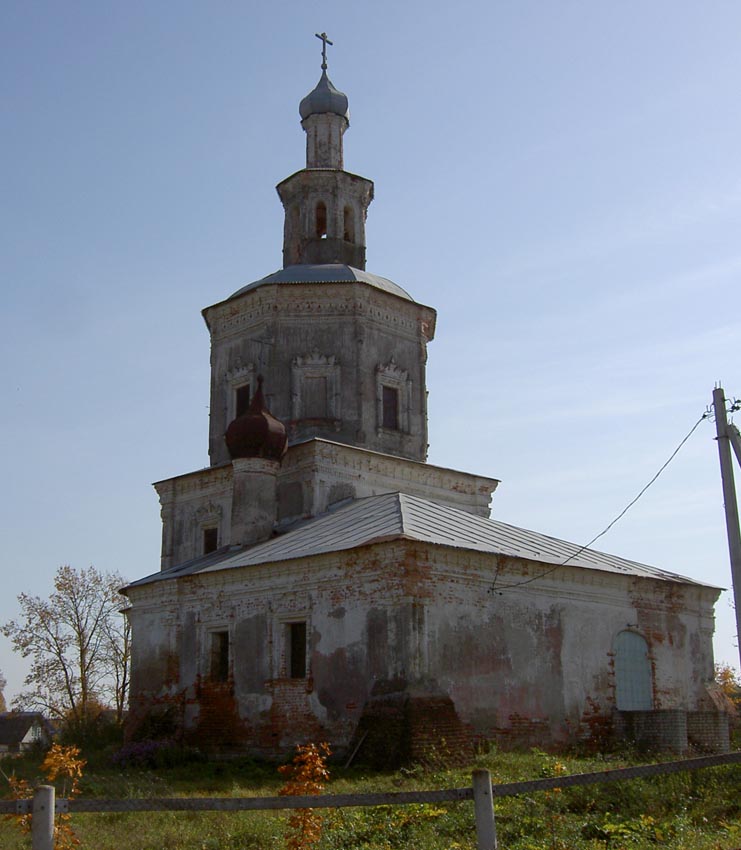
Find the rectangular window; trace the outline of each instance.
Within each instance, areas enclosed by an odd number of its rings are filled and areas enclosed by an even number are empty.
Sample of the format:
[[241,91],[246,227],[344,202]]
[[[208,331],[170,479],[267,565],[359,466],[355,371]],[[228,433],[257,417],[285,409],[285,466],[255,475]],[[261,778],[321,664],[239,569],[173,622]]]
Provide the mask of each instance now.
[[287,623],[286,646],[286,667],[287,675],[291,678],[306,678],[306,666],[307,632],[306,622]]
[[229,679],[229,635],[228,631],[211,632],[211,638],[210,677],[212,681],[225,682]]
[[382,427],[389,429],[398,430],[399,426],[399,392],[396,388],[383,385],[382,390]]
[[303,417],[312,419],[323,418],[327,418],[328,414],[327,399],[327,378],[323,376],[313,377],[308,376],[304,378],[302,390],[303,398]]
[[246,384],[235,388],[235,418],[236,418],[246,413],[249,407],[251,398],[250,395],[250,384]]
[[218,547],[218,530],[217,526],[212,528],[207,528],[203,529],[203,555],[216,551]]

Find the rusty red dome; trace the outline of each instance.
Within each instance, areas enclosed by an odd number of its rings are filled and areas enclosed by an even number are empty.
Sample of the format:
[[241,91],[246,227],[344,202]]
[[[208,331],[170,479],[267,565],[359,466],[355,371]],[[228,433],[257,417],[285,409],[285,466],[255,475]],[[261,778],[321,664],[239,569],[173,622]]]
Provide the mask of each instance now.
[[246,412],[232,421],[226,431],[225,440],[232,459],[241,458],[261,458],[280,460],[285,454],[287,447],[287,434],[284,425],[270,413],[266,406],[262,389],[263,377],[258,375],[258,387]]

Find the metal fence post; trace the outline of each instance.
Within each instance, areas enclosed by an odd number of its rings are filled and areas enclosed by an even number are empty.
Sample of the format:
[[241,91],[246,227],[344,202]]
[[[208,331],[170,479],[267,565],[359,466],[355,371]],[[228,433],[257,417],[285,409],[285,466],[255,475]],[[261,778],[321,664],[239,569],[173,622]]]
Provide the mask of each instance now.
[[32,819],[32,850],[54,850],[55,788],[50,785],[41,785],[35,789],[33,798]]
[[497,843],[491,779],[490,772],[485,769],[478,769],[473,771],[473,787],[477,842],[477,850],[497,850]]

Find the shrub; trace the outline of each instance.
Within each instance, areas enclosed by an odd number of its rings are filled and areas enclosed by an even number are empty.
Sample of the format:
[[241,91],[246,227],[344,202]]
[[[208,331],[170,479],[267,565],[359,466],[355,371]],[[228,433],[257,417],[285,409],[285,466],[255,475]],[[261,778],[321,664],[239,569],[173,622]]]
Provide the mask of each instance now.
[[[325,762],[331,752],[328,743],[310,744],[297,745],[295,756],[290,764],[281,766],[277,769],[287,780],[284,786],[279,790],[280,795],[294,796],[317,795],[323,791],[325,783],[330,777]],[[322,826],[322,815],[311,809],[295,809],[288,820],[289,832],[286,843],[289,850],[306,850],[315,846],[321,840]]]
[[115,765],[122,768],[134,767],[139,768],[168,768],[187,764],[196,761],[202,761],[205,757],[196,748],[186,747],[172,740],[146,740],[131,742],[125,745],[115,753],[112,760]]

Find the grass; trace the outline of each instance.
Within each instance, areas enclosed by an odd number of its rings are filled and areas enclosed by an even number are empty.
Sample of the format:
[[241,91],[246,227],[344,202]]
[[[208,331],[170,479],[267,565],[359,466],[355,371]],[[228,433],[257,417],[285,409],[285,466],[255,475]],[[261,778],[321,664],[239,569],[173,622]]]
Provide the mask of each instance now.
[[[738,850],[741,846],[741,765],[647,779],[545,792],[497,801],[495,814],[501,850],[620,850]],[[231,850],[284,848],[285,812],[211,813],[170,812],[166,813],[76,814],[72,820],[84,850]],[[317,850],[470,850],[476,847],[472,802],[326,810],[323,838]],[[274,766],[243,760],[226,763],[192,762],[150,770],[113,768],[107,757],[98,756],[88,764],[82,783],[82,797],[119,798],[182,796],[275,796],[283,782]],[[463,769],[421,768],[382,773],[332,766],[327,794],[416,790],[470,786],[473,767],[488,767],[495,783],[621,767],[645,761],[645,757],[629,753],[587,757],[553,756],[537,751],[525,753],[490,752]],[[19,834],[13,819],[0,819],[0,846],[6,850],[28,850],[31,841]],[[12,770],[34,781],[40,758],[0,761],[4,773]]]

